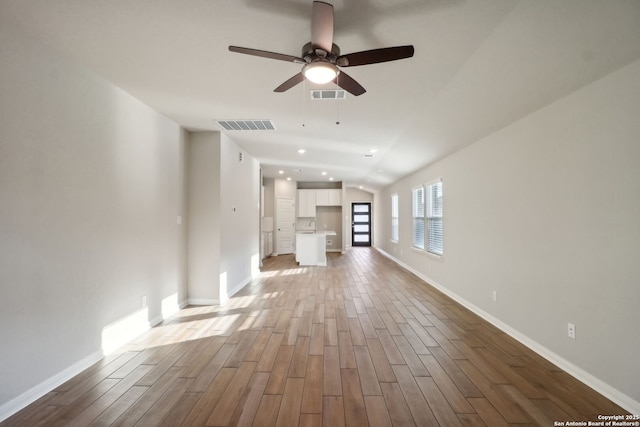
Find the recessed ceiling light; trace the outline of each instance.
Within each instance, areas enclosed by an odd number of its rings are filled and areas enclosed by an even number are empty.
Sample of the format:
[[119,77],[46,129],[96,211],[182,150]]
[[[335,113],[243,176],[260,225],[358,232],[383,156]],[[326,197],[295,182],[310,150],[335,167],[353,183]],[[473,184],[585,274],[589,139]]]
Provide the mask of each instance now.
[[373,153],[372,154],[377,152],[379,150],[376,148],[371,148],[369,151],[369,153]]
[[332,177],[330,177],[329,180],[332,181],[335,179]]
[[363,189],[363,186],[361,185],[360,184],[359,189]]
[[287,181],[291,181],[291,177],[287,177],[286,179]]
[[299,154],[303,154],[307,151],[304,149],[299,149],[298,152]]
[[284,174],[284,171],[283,170],[279,170],[278,173],[280,174]]
[[324,171],[321,173],[323,176],[327,175],[327,173],[328,172]]

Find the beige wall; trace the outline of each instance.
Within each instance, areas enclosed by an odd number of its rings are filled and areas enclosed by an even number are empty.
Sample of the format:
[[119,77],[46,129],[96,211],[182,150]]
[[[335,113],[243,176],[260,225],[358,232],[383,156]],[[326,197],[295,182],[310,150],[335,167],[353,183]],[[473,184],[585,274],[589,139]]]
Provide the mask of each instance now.
[[[640,262],[640,144],[637,139],[640,134],[640,60],[605,77],[415,174],[399,181],[376,195],[377,209],[376,245],[413,270],[493,319],[579,377],[627,407],[640,411],[640,366],[633,355],[640,353],[637,327],[640,323]],[[440,261],[411,249],[411,187],[441,177],[444,189],[444,259]],[[390,195],[397,192],[399,196],[400,240],[398,244],[390,242]],[[567,322],[576,324],[577,336],[574,341],[567,336]],[[492,302],[492,290],[497,291],[498,301]]]
[[[18,30],[4,27],[0,39],[0,50],[3,56],[0,72],[0,345],[0,418],[102,356],[103,335],[113,323],[132,316],[139,320],[137,328],[157,321],[186,298],[185,267],[185,226],[178,224],[178,216],[184,216],[184,190],[185,134],[180,127],[113,85],[40,45]],[[141,304],[145,295],[147,308]]]
[[188,156],[187,179],[188,219],[188,292],[190,304],[213,304],[220,302],[220,285],[219,281],[220,267],[221,214],[220,210],[221,176],[221,134],[217,132],[191,132],[187,146]]

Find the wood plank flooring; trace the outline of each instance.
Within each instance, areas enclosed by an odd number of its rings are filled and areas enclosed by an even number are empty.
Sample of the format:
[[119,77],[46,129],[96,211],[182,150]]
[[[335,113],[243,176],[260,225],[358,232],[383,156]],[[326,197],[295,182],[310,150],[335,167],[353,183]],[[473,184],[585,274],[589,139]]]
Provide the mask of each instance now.
[[384,257],[371,248],[351,248],[345,255],[330,254],[327,267],[298,267],[291,255],[266,259],[260,276],[222,307],[189,307],[3,422],[0,426],[323,426],[553,426],[555,421],[596,421],[598,414],[626,414],[622,409]]

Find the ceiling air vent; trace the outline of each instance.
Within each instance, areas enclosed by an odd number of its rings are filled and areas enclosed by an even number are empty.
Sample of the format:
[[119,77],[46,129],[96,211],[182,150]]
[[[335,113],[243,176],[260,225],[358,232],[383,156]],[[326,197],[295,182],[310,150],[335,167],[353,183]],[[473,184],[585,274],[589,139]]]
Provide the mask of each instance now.
[[342,90],[311,90],[311,99],[316,100],[334,100],[336,99],[341,100],[346,99],[346,91]]
[[271,120],[220,120],[216,122],[224,129],[228,131],[270,131],[275,130],[275,126]]

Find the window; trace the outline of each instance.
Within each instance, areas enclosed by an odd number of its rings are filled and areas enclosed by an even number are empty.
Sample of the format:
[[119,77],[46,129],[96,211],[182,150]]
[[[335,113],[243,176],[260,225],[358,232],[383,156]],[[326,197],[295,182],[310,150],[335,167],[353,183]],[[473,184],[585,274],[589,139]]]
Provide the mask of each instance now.
[[437,255],[443,255],[443,201],[442,197],[443,193],[442,188],[442,180],[426,185],[427,195],[426,203],[427,202],[426,216],[427,226],[427,251]]
[[420,187],[412,189],[412,205],[413,227],[413,246],[424,250],[425,246],[425,208],[424,187]]
[[399,241],[399,227],[398,204],[398,194],[393,194],[391,197],[391,240],[395,242]]
[[442,181],[438,180],[423,186],[412,188],[413,224],[413,247],[420,249],[439,256],[443,255],[443,194]]

